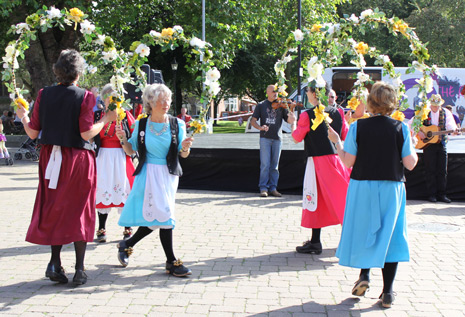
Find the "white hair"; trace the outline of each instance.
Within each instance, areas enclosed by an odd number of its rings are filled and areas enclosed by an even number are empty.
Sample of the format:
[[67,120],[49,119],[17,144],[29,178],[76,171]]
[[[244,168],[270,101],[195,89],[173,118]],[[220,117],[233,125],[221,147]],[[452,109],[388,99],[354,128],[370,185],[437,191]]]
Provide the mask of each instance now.
[[142,99],[144,105],[145,111],[147,114],[151,114],[151,104],[156,103],[156,102],[160,96],[165,96],[163,97],[171,98],[172,94],[171,90],[165,85],[163,84],[152,84],[147,86],[146,86],[143,92]]

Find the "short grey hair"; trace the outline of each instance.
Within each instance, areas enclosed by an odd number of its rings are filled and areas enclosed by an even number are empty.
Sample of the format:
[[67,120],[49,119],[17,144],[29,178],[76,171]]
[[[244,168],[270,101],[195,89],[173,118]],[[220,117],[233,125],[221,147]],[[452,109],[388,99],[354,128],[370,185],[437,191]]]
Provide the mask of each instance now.
[[100,93],[100,95],[103,101],[108,97],[114,95],[115,95],[116,91],[112,84],[108,83],[102,89]]
[[171,98],[172,94],[171,90],[165,85],[163,84],[152,84],[147,86],[146,86],[143,92],[142,99],[144,106],[145,111],[147,114],[151,114],[152,108],[151,109],[150,103],[154,103],[157,101],[160,96],[164,96],[168,98]]

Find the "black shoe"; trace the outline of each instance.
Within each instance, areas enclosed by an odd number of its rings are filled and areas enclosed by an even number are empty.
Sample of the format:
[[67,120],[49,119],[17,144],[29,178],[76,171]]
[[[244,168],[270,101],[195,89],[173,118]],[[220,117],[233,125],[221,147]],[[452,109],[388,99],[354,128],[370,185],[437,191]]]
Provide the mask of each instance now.
[[395,299],[394,294],[392,293],[382,293],[379,298],[381,299],[381,306],[384,308],[391,308],[392,305]]
[[129,240],[127,239],[131,238],[133,232],[131,227],[128,227],[130,228],[124,230],[123,233],[123,240]]
[[316,243],[311,243],[311,241],[305,241],[302,246],[298,246],[296,247],[296,251],[299,253],[306,253],[313,254],[311,253],[317,254],[317,255],[322,253],[322,245],[320,242]]
[[450,200],[447,196],[443,195],[441,196],[439,196],[437,200],[441,202],[447,203],[451,203],[451,198]]
[[125,240],[122,241],[121,240],[117,246],[118,248],[118,259],[122,266],[125,267],[129,264],[129,256],[133,253],[133,249],[132,247],[128,247]]
[[87,274],[83,271],[85,270],[76,270],[76,272],[73,278],[73,284],[76,285],[82,285],[86,283],[87,281]]
[[183,277],[189,275],[193,274],[192,273],[190,269],[184,266],[182,261],[178,259],[178,260],[171,262],[166,262],[166,273],[178,277]]
[[369,281],[361,278],[355,282],[355,285],[352,290],[352,295],[357,296],[364,296],[366,292],[369,288]]
[[45,275],[47,277],[52,281],[57,282],[64,284],[68,283],[68,279],[65,274],[63,267],[56,267],[53,263],[49,263],[46,270]]
[[102,228],[103,229],[98,230],[96,233],[96,241],[102,243],[106,242],[107,240],[106,234],[106,230]]
[[428,202],[429,201],[434,203],[438,201],[437,200],[435,196],[429,196],[428,198]]

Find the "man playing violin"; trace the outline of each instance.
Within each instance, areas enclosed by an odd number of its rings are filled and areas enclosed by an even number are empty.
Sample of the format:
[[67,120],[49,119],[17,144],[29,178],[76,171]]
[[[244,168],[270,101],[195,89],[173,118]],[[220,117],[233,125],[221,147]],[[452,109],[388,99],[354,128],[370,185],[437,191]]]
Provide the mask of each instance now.
[[[448,158],[446,145],[447,141],[447,135],[442,135],[440,138],[440,142],[436,143],[430,144],[423,149],[423,159],[425,166],[428,195],[428,200],[432,202],[442,201],[440,202],[450,203],[451,201],[446,195],[447,173],[447,164]],[[457,126],[453,117],[452,113],[448,110],[441,107],[444,101],[439,94],[431,95],[430,102],[430,106],[431,110],[427,118],[423,123],[423,125],[428,126],[434,125],[439,127],[440,130],[457,130]],[[420,131],[417,136],[421,139],[425,139],[425,135]]]
[[[289,124],[294,125],[296,119],[293,112],[289,112],[288,108],[282,107],[272,107],[273,102],[277,99],[278,95],[274,85],[269,85],[266,91],[267,95],[267,99],[258,104],[255,108],[251,121],[251,125],[260,131],[260,177],[259,182],[260,196],[263,197],[270,195],[277,197],[283,196],[277,190],[277,185],[279,177],[279,173],[278,168],[282,144],[282,119],[286,120]],[[260,125],[256,122],[260,119]]]

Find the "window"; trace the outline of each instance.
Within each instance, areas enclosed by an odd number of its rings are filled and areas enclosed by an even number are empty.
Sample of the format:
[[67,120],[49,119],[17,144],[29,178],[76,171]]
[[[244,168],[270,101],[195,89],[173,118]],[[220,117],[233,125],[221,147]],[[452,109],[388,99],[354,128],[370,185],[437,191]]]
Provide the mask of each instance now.
[[238,98],[230,97],[231,98],[226,98],[224,99],[225,111],[238,111]]

